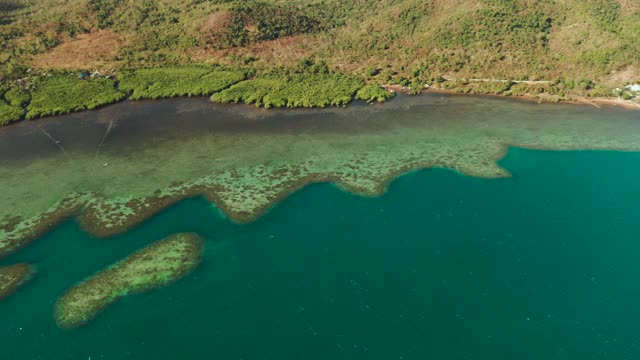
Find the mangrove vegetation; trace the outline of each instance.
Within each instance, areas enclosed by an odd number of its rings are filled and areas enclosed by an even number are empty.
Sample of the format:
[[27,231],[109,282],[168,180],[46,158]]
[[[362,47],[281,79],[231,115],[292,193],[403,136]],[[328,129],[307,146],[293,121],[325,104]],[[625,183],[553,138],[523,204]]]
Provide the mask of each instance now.
[[245,79],[247,74],[242,70],[217,67],[192,65],[188,66],[141,69],[122,72],[118,77],[120,81],[119,85],[120,91],[131,92],[131,100],[165,98],[179,96],[194,96],[211,95]]
[[[11,89],[5,84],[0,84],[0,126],[3,126],[15,121],[17,121],[21,119],[24,113],[24,109],[19,106],[14,106],[15,101],[14,97],[11,93],[16,92]],[[9,97],[7,100],[7,95],[9,92]]]
[[0,126],[8,125],[9,123],[17,121],[21,119],[24,113],[24,110],[20,108],[8,105],[4,101],[0,101]]
[[253,104],[267,108],[276,107],[320,107],[345,105],[353,99],[355,93],[364,85],[361,79],[336,73],[293,73],[284,75],[280,74],[266,75],[262,78],[244,81],[218,93],[214,94],[211,98],[213,102],[228,103],[236,103],[243,102],[247,104]]
[[394,97],[396,94],[380,86],[376,85],[366,85],[359,90],[356,94],[355,99],[365,101],[369,103],[376,102],[383,102],[388,100]]
[[115,89],[115,81],[111,79],[102,77],[82,79],[75,76],[71,76],[63,74],[55,74],[55,75],[40,77],[35,80],[31,89],[31,100],[27,108],[26,118],[29,119],[53,115],[64,114],[77,111],[94,109],[104,105],[116,102],[124,98],[125,94]]
[[331,71],[324,62],[305,59],[294,70],[280,69],[276,71],[255,74],[255,70],[248,68],[234,68],[226,66],[196,65],[123,70],[111,75],[85,72],[57,72],[35,75],[12,84],[1,84],[0,124],[5,125],[23,118],[30,119],[92,109],[122,100],[128,95],[131,100],[166,98],[180,96],[197,96],[212,95],[210,100],[220,103],[245,103],[267,108],[276,107],[321,107],[346,105],[355,98],[370,102],[376,101],[380,102],[390,99],[394,94],[376,85],[365,85],[362,78]]

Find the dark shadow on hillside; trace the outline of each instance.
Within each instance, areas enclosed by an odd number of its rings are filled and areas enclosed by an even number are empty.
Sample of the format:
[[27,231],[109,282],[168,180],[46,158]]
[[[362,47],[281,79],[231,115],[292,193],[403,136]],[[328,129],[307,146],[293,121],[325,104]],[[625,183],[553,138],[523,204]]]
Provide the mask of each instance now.
[[26,5],[20,1],[16,0],[0,0],[0,25],[6,25],[11,23],[14,21],[13,12],[22,8]]

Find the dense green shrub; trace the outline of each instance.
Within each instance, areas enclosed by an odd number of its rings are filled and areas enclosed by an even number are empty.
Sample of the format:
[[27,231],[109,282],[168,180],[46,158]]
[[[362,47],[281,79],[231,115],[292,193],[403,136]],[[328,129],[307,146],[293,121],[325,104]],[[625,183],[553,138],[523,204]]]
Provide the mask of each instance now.
[[502,87],[499,91],[499,93],[503,93],[511,90],[511,89],[515,83],[513,80],[508,80],[508,81],[504,83]]
[[106,28],[113,25],[114,23],[112,16],[114,12],[116,12],[117,8],[121,6],[124,0],[89,0],[88,5],[90,10],[95,13],[98,28]]
[[410,84],[408,94],[411,95],[417,95],[421,93],[423,88],[423,84],[424,82],[419,79],[413,79]]
[[589,10],[596,22],[604,29],[612,32],[616,32],[620,31],[620,24],[618,20],[621,13],[621,4],[616,0],[587,0]]
[[76,111],[95,109],[95,108],[118,101],[124,98],[125,94],[116,90],[114,80],[104,78],[86,79],[87,80],[80,79],[73,75],[58,74],[37,79],[31,92],[31,101],[27,108],[27,113],[26,118],[29,119],[51,115],[64,114]]
[[[249,0],[240,2],[232,8],[233,15],[227,33],[227,44],[234,46],[243,46],[252,41],[270,40],[301,33],[309,33],[318,31],[324,28],[323,13],[324,8],[322,4],[315,5],[315,8],[300,8],[292,4],[283,5],[271,4],[266,2]],[[256,29],[249,32],[249,28]],[[316,9],[316,13],[310,12]]]
[[244,81],[232,86],[227,89],[215,94],[211,96],[212,101],[223,103],[238,103],[243,102],[247,104],[257,104],[257,106],[263,105],[266,107],[276,106],[278,107],[287,105],[285,101],[277,102],[275,98],[271,96],[271,100],[267,103],[263,103],[263,99],[274,93],[284,87],[286,80],[278,77],[268,77],[252,80]]
[[335,73],[302,73],[304,74],[268,75],[262,78],[242,82],[212,96],[212,102],[233,103],[243,102],[267,108],[274,107],[319,107],[344,105],[350,102],[355,94],[363,85],[363,80]]
[[12,90],[7,83],[0,83],[0,126],[6,125],[12,122],[20,120],[24,114],[24,110],[19,107],[10,105],[11,101],[7,100],[5,103],[5,97],[12,98],[11,94]]
[[0,100],[0,126],[3,126],[15,121],[17,121],[21,119],[24,113],[23,109],[17,107],[11,106]]
[[432,83],[436,83],[439,84],[445,82],[446,80],[443,76],[439,75],[435,77],[434,76]]
[[394,79],[393,80],[394,83],[404,87],[406,87],[410,86],[410,80],[404,77],[399,76]]
[[23,107],[27,105],[31,98],[30,94],[24,90],[18,87],[13,87],[4,94],[4,97],[8,103],[12,106],[17,107]]
[[1,100],[5,93],[5,92],[9,90],[9,85],[5,83],[0,83],[0,98]]
[[374,65],[369,65],[365,70],[365,75],[371,77],[377,76],[381,71],[382,70],[378,67]]
[[119,86],[120,90],[132,93],[131,99],[152,99],[179,96],[190,96],[211,95],[245,79],[246,75],[244,71],[238,70],[229,70],[207,66],[194,66],[188,66],[142,69],[125,72],[119,75],[120,82]]
[[[453,19],[461,24],[456,32],[439,34],[438,40],[445,46],[456,44],[466,46],[484,44],[501,47],[507,45],[526,45],[545,44],[552,25],[552,19],[540,11],[519,11],[513,7],[505,7],[497,9],[480,9],[464,18]],[[494,44],[496,37],[503,40]]]
[[379,86],[375,85],[367,85],[357,91],[355,98],[361,100],[371,103],[375,101],[379,102],[383,102],[392,98],[396,95],[395,94]]

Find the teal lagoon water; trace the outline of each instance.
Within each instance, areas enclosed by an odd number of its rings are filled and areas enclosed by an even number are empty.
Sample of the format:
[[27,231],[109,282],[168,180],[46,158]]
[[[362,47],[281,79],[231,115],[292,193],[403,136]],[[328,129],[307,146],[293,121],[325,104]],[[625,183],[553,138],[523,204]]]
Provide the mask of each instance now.
[[[394,181],[385,197],[365,198],[346,193],[328,184],[314,184],[292,195],[259,220],[247,225],[232,224],[203,198],[190,199],[173,206],[125,235],[109,239],[92,239],[70,220],[25,250],[1,261],[2,265],[24,260],[36,264],[40,273],[30,284],[0,304],[0,359],[526,359],[640,359],[640,285],[640,207],[640,153],[608,152],[546,152],[512,148],[501,164],[513,173],[513,178],[494,180],[470,178],[442,168],[410,173]],[[203,264],[188,277],[165,288],[127,297],[105,311],[89,324],[73,331],[58,330],[52,317],[56,299],[73,284],[149,243],[180,231],[196,231],[208,239]]]

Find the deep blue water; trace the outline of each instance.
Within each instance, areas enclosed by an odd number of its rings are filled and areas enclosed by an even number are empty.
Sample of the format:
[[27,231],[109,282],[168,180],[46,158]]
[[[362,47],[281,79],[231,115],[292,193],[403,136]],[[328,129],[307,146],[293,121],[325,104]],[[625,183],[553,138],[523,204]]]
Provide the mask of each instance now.
[[[513,179],[490,180],[470,178],[442,168],[410,173],[394,181],[385,197],[364,198],[345,193],[330,184],[313,184],[285,200],[265,216],[250,225],[236,225],[221,217],[217,209],[200,197],[181,202],[125,235],[110,239],[94,239],[83,233],[72,220],[0,264],[27,261],[37,264],[39,275],[19,292],[0,304],[1,359],[310,359],[640,359],[640,227],[640,153],[604,152],[549,152],[512,149],[501,164],[513,173]],[[85,326],[71,331],[58,330],[53,320],[53,303],[68,287],[150,242],[180,231],[196,231],[208,239],[204,261],[192,275],[165,288],[123,299]]]

